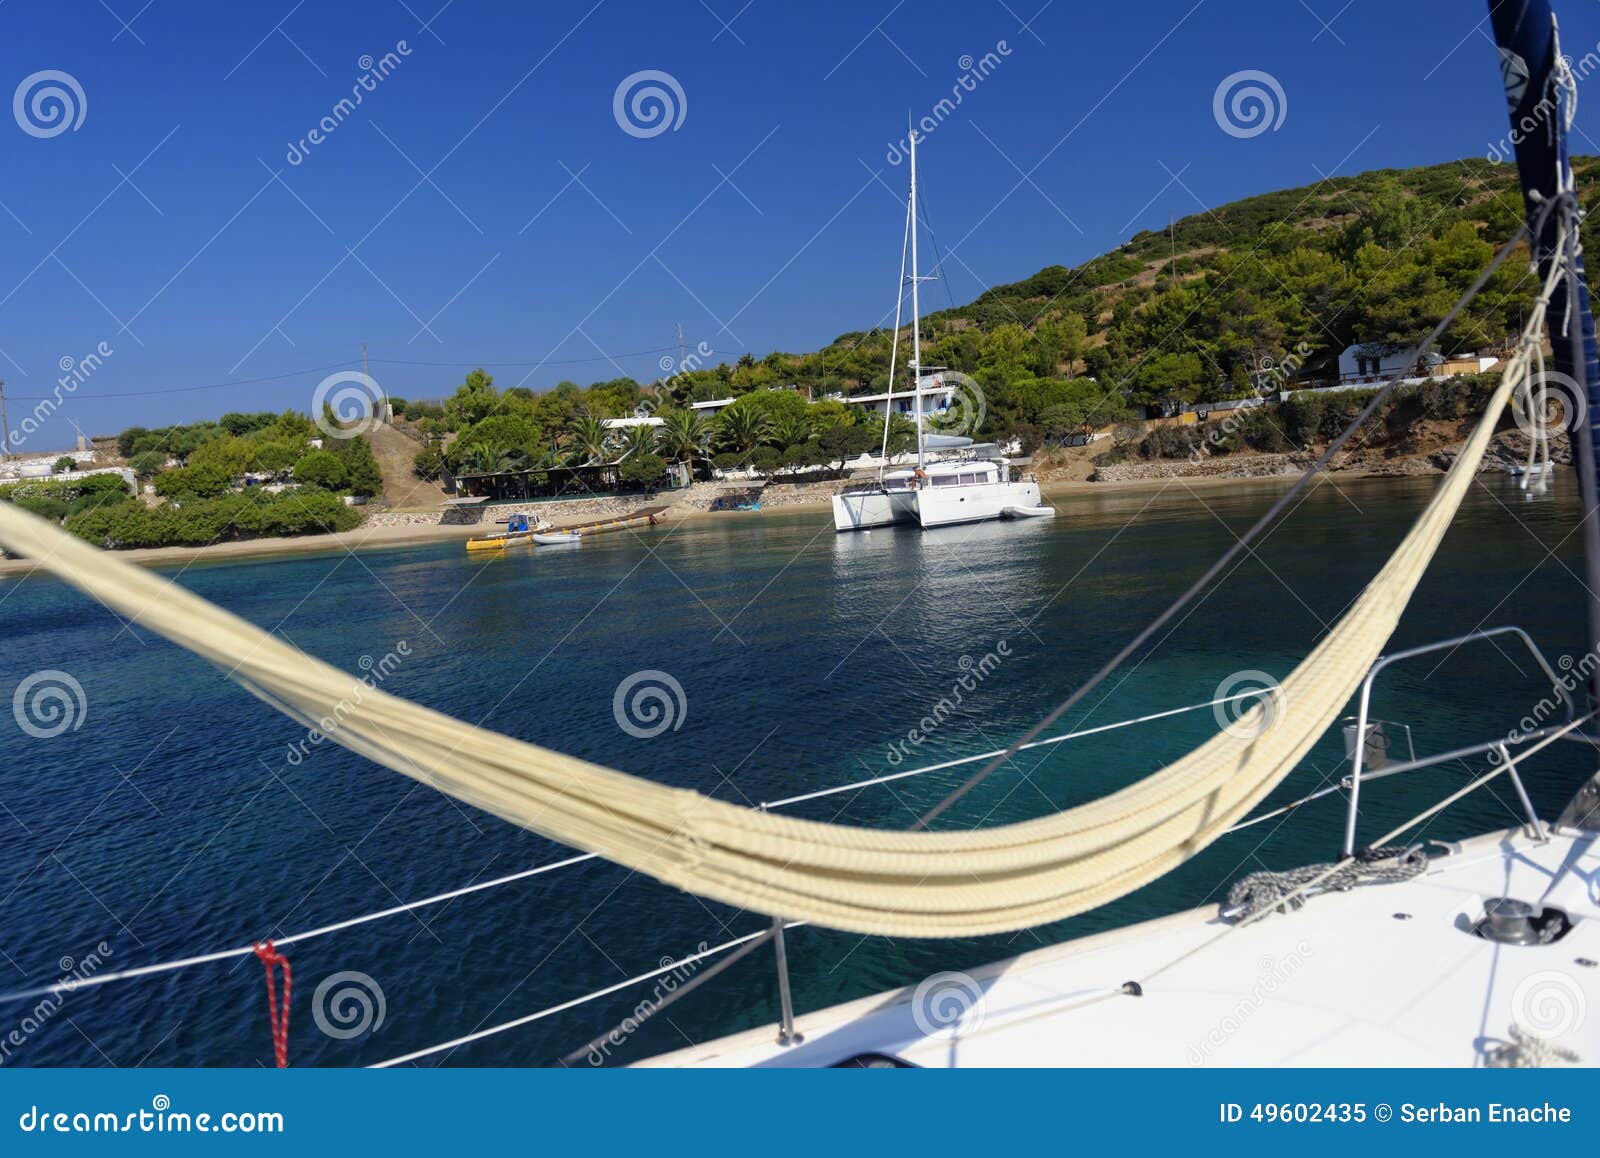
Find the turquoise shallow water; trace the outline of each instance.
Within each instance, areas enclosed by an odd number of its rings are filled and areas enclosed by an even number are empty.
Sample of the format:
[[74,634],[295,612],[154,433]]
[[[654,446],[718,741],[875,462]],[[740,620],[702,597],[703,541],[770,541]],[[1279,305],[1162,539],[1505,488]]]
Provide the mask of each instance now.
[[[589,759],[740,802],[770,800],[1002,746],[1073,688],[1192,579],[1281,491],[1279,484],[1073,497],[1055,521],[838,537],[816,512],[701,521],[484,562],[453,545],[172,569],[180,583],[349,671],[399,655],[383,686],[443,711]],[[116,969],[300,930],[563,857],[565,851],[324,743],[290,753],[306,734],[208,667],[54,582],[0,579],[0,693],[42,668],[65,669],[83,685],[88,710],[78,731],[33,739],[0,713],[0,986],[47,978],[105,941]],[[539,1009],[764,924],[600,862],[293,947],[295,1065],[367,1064]],[[1355,595],[1432,492],[1434,480],[1343,482],[1316,490],[1152,650],[1069,718],[1062,730],[1208,700],[1227,676],[1246,667],[1283,676]],[[804,1010],[1215,899],[1244,871],[1331,858],[1342,834],[1343,807],[1332,799],[1225,840],[1162,881],[1101,910],[1019,935],[946,942],[893,941],[807,929],[789,934],[797,1005]],[[1582,650],[1574,483],[1564,475],[1558,498],[1530,503],[1499,478],[1476,487],[1403,623],[1397,646],[1487,626],[1519,622],[1553,655]],[[76,993],[4,1057],[5,1065],[270,1065],[261,968],[252,958]],[[1216,730],[1209,710],[1034,752],[997,774],[940,821],[957,827],[1022,819],[1090,799],[1152,770]],[[1525,658],[1484,645],[1394,671],[1379,688],[1377,714],[1412,724],[1419,753],[1506,732],[1543,694]],[[777,985],[764,950],[648,1023],[613,1058],[620,1062],[774,1019]],[[648,990],[643,987],[457,1050],[447,1065],[544,1063],[619,1020]],[[796,814],[870,825],[906,825],[967,772],[955,769],[801,805]],[[677,729],[641,739],[619,728],[612,709],[618,683],[646,668],[671,674],[687,703]],[[350,1039],[320,1032],[312,1013],[318,983],[342,970],[367,973],[383,991],[383,1024]],[[1368,838],[1463,783],[1466,767],[1383,780],[1363,795]],[[1537,806],[1553,816],[1585,766],[1575,746],[1533,761],[1528,782]],[[1456,805],[1426,830],[1445,839],[1513,822],[1500,787]],[[1329,736],[1273,799],[1291,800],[1339,769],[1343,743]],[[907,756],[896,749],[962,674],[986,675]],[[0,1006],[0,1038],[27,1011]]]

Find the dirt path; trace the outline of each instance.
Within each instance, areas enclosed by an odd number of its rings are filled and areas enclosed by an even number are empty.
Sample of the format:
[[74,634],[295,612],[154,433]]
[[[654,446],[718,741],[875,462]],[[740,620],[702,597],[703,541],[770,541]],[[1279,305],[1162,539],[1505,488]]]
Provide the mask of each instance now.
[[387,425],[380,425],[364,435],[374,453],[383,477],[383,502],[390,510],[431,510],[440,508],[447,497],[439,483],[420,480],[412,473],[412,461],[422,448],[421,444]]

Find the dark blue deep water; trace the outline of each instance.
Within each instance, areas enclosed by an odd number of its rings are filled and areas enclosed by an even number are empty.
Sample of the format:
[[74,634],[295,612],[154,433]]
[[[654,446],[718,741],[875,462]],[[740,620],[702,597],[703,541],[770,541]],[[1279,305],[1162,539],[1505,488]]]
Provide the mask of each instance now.
[[[1010,655],[900,769],[1001,746],[1065,695],[1205,567],[1282,489],[1257,486],[1073,497],[1056,521],[835,537],[822,513],[731,516],[482,562],[451,545],[169,569],[179,583],[355,674],[404,643],[410,652],[384,683],[392,691],[495,730],[728,800],[760,802],[893,771],[888,754],[965,669],[1004,642]],[[107,943],[116,969],[283,935],[569,855],[552,845],[325,743],[288,762],[304,731],[192,657],[50,579],[0,581],[0,988],[56,978],[60,961]],[[765,922],[676,892],[606,863],[595,862],[293,947],[293,1064],[349,1066],[379,1061],[594,990]],[[1284,675],[1369,578],[1436,485],[1420,479],[1321,486],[1147,655],[1067,722],[1075,727],[1207,700],[1229,674],[1248,667]],[[1329,798],[1293,818],[1229,837],[1164,880],[1097,912],[1013,936],[945,942],[886,940],[808,929],[789,934],[797,1003],[802,1011],[1216,899],[1244,871],[1331,858],[1342,834],[1342,801]],[[1490,624],[1522,623],[1552,655],[1581,652],[1580,551],[1571,477],[1558,498],[1527,504],[1506,480],[1477,485],[1404,621],[1396,644],[1413,644]],[[20,1065],[271,1065],[262,969],[250,958],[75,993],[3,1060]],[[1092,798],[1157,768],[1216,729],[1208,711],[1032,753],[997,774],[939,822],[964,826],[1022,819]],[[1392,671],[1377,694],[1377,714],[1412,724],[1420,753],[1505,732],[1542,695],[1523,655],[1482,645]],[[777,984],[764,949],[647,1024],[613,1060],[619,1063],[774,1019]],[[645,994],[640,988],[454,1051],[446,1065],[545,1063],[610,1026]],[[966,773],[957,769],[802,805],[799,814],[867,825],[904,826]],[[13,726],[8,703],[20,680],[43,668],[70,671],[88,700],[79,729],[34,739]],[[683,686],[688,708],[679,730],[640,740],[618,728],[611,706],[617,684],[642,668],[668,672]],[[340,970],[369,974],[385,995],[382,1027],[347,1040],[320,1033],[310,1013],[317,984]],[[1369,839],[1462,783],[1470,771],[1462,765],[1377,782],[1363,795]],[[1426,834],[1446,839],[1514,822],[1500,782],[1431,822]],[[1584,766],[1575,745],[1532,762],[1529,787],[1542,813],[1555,815]],[[1320,784],[1343,760],[1331,735],[1273,799],[1286,801]],[[28,1010],[0,1006],[0,1040]]]

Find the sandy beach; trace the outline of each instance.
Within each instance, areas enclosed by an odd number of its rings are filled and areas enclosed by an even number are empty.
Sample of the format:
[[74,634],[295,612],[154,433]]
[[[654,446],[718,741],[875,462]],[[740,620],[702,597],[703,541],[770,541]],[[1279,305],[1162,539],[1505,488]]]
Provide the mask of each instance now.
[[[201,547],[167,547],[116,551],[117,558],[144,565],[212,563],[340,551],[371,551],[468,538],[495,529],[488,525],[452,524],[418,524],[394,526],[363,526],[344,533],[222,542]],[[1046,498],[1061,499],[1083,496],[1146,492],[1176,486],[1205,491],[1248,485],[1291,485],[1296,475],[1279,476],[1154,478],[1108,482],[1061,481],[1042,484],[1041,491]],[[755,512],[716,512],[670,509],[661,517],[670,522],[724,518],[744,519],[798,511],[820,511],[830,506],[826,500],[788,503]],[[37,564],[27,559],[0,559],[0,576],[26,576],[37,570]],[[1352,470],[1336,474],[1339,481],[1382,476]]]

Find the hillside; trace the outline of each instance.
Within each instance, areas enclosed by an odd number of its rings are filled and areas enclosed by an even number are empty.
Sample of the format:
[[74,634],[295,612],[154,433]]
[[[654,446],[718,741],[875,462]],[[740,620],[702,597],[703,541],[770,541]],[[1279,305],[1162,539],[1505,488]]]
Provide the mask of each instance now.
[[[925,359],[972,375],[983,385],[992,435],[1035,422],[1054,405],[1063,423],[1084,405],[1213,400],[1246,392],[1252,374],[1287,362],[1296,377],[1328,374],[1342,349],[1354,342],[1412,344],[1426,334],[1522,219],[1514,167],[1482,160],[1465,160],[1416,169],[1380,170],[1244,199],[1176,221],[1171,232],[1140,232],[1119,248],[1075,267],[1049,266],[1022,281],[995,287],[966,305],[929,314],[924,321]],[[848,332],[814,354],[778,353],[680,376],[671,383],[679,395],[706,399],[789,382],[849,394],[884,389],[890,333]],[[1445,353],[1494,347],[1519,326],[1529,297],[1526,264],[1508,262],[1444,339]],[[1580,195],[1593,207],[1600,157],[1575,158]],[[1100,391],[1062,381],[1082,376],[1098,379]]]

